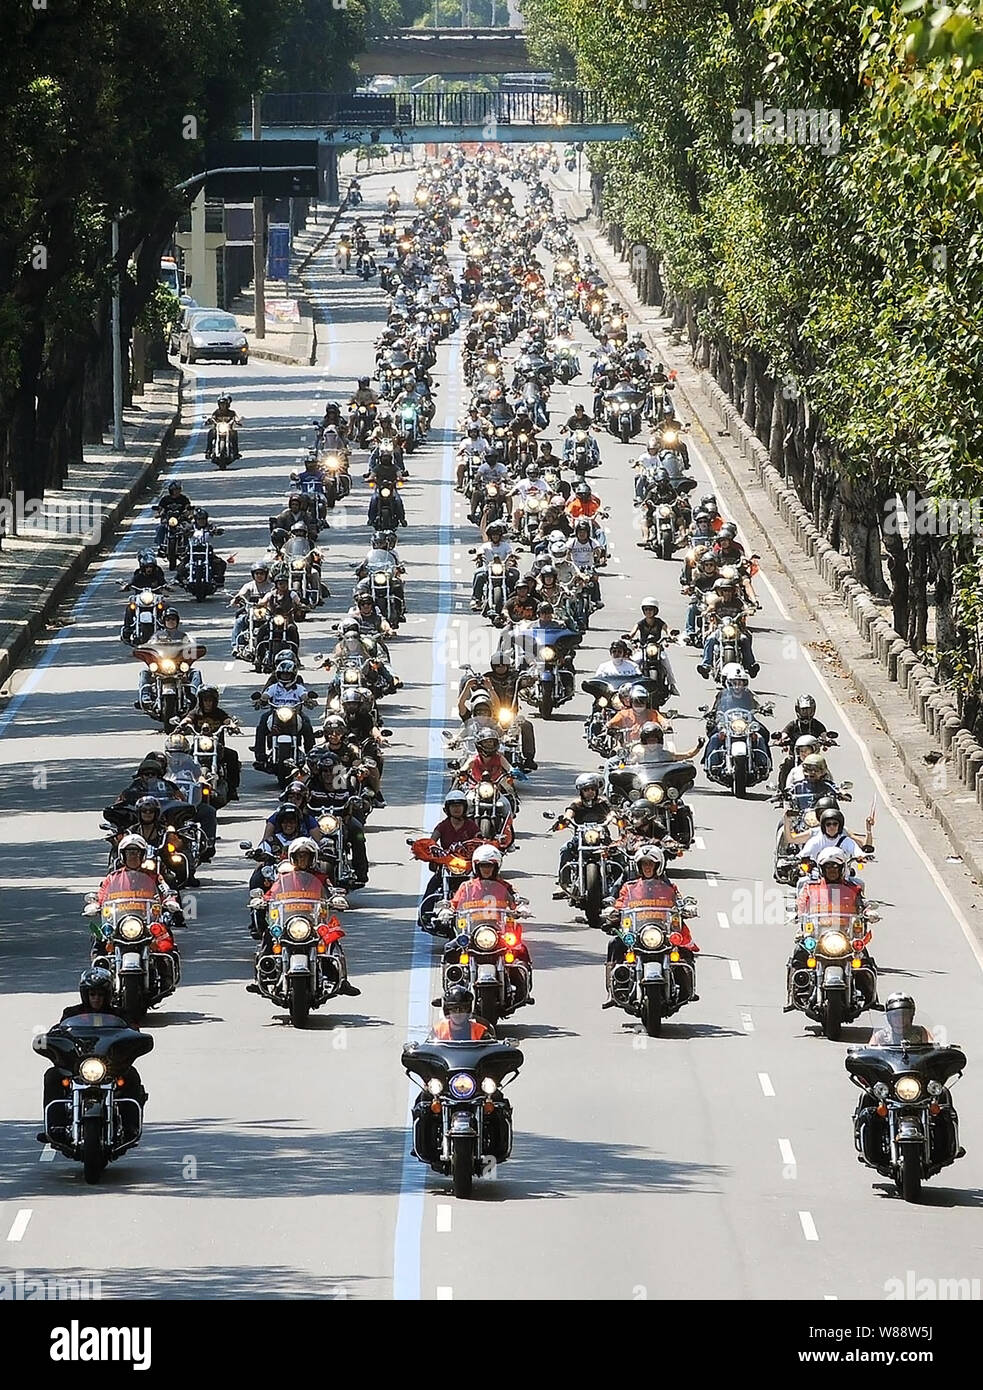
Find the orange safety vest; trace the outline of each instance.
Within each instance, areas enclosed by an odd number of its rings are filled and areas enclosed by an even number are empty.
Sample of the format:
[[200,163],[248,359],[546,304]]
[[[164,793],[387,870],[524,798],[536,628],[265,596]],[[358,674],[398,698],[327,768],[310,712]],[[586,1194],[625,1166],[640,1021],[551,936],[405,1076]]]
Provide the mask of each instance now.
[[500,879],[485,880],[473,877],[459,887],[451,901],[455,909],[464,905],[473,906],[486,906],[498,908],[511,906],[512,898],[512,891],[509,885]]
[[861,889],[854,883],[839,883],[829,884],[823,881],[807,883],[799,892],[797,907],[800,915],[808,914],[852,915],[858,912]]
[[98,901],[100,906],[107,902],[122,899],[138,899],[144,901],[152,901],[158,897],[158,879],[156,873],[142,869],[132,870],[121,868],[108,875],[100,887]]
[[471,1019],[461,1020],[460,1024],[456,1019],[445,1018],[437,1023],[434,1027],[431,1035],[434,1040],[455,1041],[462,1041],[466,1040],[479,1041],[490,1035],[486,1025],[478,1020]]

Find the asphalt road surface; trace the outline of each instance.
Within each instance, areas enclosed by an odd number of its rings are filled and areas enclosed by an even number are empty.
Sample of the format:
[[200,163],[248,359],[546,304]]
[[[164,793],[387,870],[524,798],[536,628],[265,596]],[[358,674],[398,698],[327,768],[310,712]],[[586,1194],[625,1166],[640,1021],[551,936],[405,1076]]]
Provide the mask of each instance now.
[[[776,702],[775,728],[803,689],[817,693],[819,718],[842,733],[832,771],[855,782],[852,825],[878,797],[877,860],[867,871],[868,892],[884,904],[874,940],[882,999],[896,987],[916,993],[923,1023],[945,1026],[971,1062],[955,1094],[968,1156],[928,1185],[921,1206],[907,1206],[854,1156],[851,1116],[855,1095],[842,1065],[846,1043],[866,1040],[871,1015],[830,1043],[799,1014],[782,1015],[790,934],[770,872],[777,812],[759,787],[742,804],[701,777],[691,797],[699,840],[676,874],[682,890],[698,897],[699,998],[649,1040],[618,1010],[602,1012],[605,939],[551,896],[559,844],[540,813],[562,808],[578,772],[598,765],[581,738],[586,695],[537,728],[540,770],[523,786],[518,841],[505,872],[530,899],[536,1004],[501,1027],[525,1049],[526,1065],[510,1091],[517,1128],[513,1158],[466,1203],[407,1153],[411,1085],[399,1068],[400,1046],[429,1026],[440,944],[414,930],[421,875],[404,842],[435,824],[447,779],[439,730],[451,724],[460,664],[488,659],[490,630],[468,611],[474,530],[451,483],[457,418],[465,402],[457,336],[439,349],[437,414],[427,446],[409,459],[408,528],[401,535],[410,617],[391,649],[406,689],[383,706],[393,737],[383,787],[389,804],[369,821],[370,884],[344,919],[350,971],[362,997],[333,1001],[297,1032],[265,1000],[245,994],[252,961],[241,838],[256,838],[277,794],[273,780],[252,770],[250,744],[236,741],[245,767],[241,801],[220,813],[220,850],[202,872],[195,919],[181,936],[183,985],[148,1022],[157,1046],[140,1066],[149,1094],[144,1142],[89,1189],[78,1166],[37,1145],[42,1067],[29,1042],[70,1001],[88,950],[81,895],[99,884],[105,863],[100,814],[160,735],[133,706],[139,666],[117,639],[124,600],[116,586],[152,533],[150,512],[142,511],[17,677],[0,717],[0,943],[3,959],[0,1263],[5,1269],[99,1276],[104,1298],[481,1298],[507,1287],[511,1299],[882,1299],[891,1278],[980,1276],[980,1240],[964,1211],[983,1202],[981,959],[965,918],[910,830],[892,812],[879,775],[803,649],[810,629],[788,617],[787,595],[759,577],[756,693]],[[323,265],[312,284],[325,315],[315,368],[200,366],[188,395],[195,409],[171,473],[225,528],[220,554],[235,554],[227,592],[246,580],[325,399],[347,400],[356,377],[369,371],[387,303],[379,289]],[[613,550],[600,611],[578,657],[579,676],[590,674],[651,592],[680,627],[679,568],[635,547],[629,462],[641,449],[600,437],[604,466],[592,479],[611,510]],[[302,629],[301,658],[326,649],[369,537],[361,482],[331,518],[325,575],[333,597]],[[178,593],[184,624],[209,647],[202,668],[251,731],[249,693],[263,681],[229,654],[230,612],[220,595],[199,605]],[[241,462],[224,475],[205,462],[202,420],[225,387],[243,416]],[[712,692],[695,672],[695,652],[676,647],[676,747],[692,746],[703,727],[697,708]],[[587,358],[577,385],[554,389],[550,437],[578,399],[590,405]],[[384,185],[368,179],[363,216],[377,217]],[[697,476],[707,476],[696,428],[690,440]],[[394,176],[408,202],[413,177]]]

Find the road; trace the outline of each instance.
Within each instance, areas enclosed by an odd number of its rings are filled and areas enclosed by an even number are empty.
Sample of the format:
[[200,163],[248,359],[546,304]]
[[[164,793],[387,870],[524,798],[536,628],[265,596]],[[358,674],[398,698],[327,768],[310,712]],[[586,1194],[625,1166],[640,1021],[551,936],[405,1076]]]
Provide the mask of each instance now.
[[[81,895],[98,885],[104,862],[100,811],[159,737],[132,705],[138,667],[116,638],[123,602],[116,587],[151,530],[143,511],[17,677],[0,719],[0,940],[4,997],[0,1040],[7,1063],[1,1154],[0,1269],[98,1276],[104,1298],[481,1298],[507,1287],[511,1299],[882,1299],[891,1278],[980,1276],[979,1243],[961,1213],[983,1201],[981,954],[966,923],[978,903],[956,903],[914,836],[886,805],[883,779],[810,661],[809,630],[780,586],[759,581],[756,690],[784,721],[802,689],[816,692],[821,720],[842,732],[833,772],[853,781],[857,822],[878,795],[877,860],[867,871],[869,891],[884,904],[874,942],[883,997],[899,986],[916,993],[923,1022],[945,1026],[971,1059],[956,1095],[968,1157],[928,1186],[922,1206],[906,1206],[854,1156],[845,1044],[864,1040],[867,1027],[846,1028],[842,1044],[820,1039],[800,1015],[781,1014],[790,931],[777,908],[770,861],[777,813],[760,790],[740,804],[701,777],[692,796],[700,846],[682,861],[679,884],[698,898],[699,999],[649,1040],[619,1011],[601,1012],[605,940],[551,897],[559,843],[540,814],[564,806],[577,772],[596,766],[580,735],[586,696],[537,729],[540,769],[523,788],[519,846],[505,866],[535,914],[526,931],[535,966],[535,1005],[507,1025],[527,1056],[511,1094],[517,1127],[513,1159],[466,1204],[407,1154],[410,1086],[398,1065],[401,1045],[429,1025],[439,949],[413,927],[421,876],[404,843],[436,822],[446,778],[440,738],[462,662],[488,656],[488,630],[468,612],[471,528],[450,482],[462,391],[456,339],[440,348],[436,426],[404,493],[410,525],[401,541],[411,616],[392,649],[405,690],[385,708],[394,735],[384,783],[388,805],[369,822],[370,885],[344,919],[351,975],[362,996],[330,1004],[300,1033],[243,989],[252,973],[241,838],[255,838],[276,794],[273,781],[253,771],[245,739],[242,800],[220,815],[220,851],[203,872],[194,919],[181,939],[184,983],[149,1023],[157,1047],[141,1066],[150,1097],[145,1142],[91,1190],[75,1166],[37,1145],[41,1068],[29,1042],[68,1003],[88,951]],[[325,314],[315,368],[200,366],[189,394],[195,413],[171,472],[225,526],[222,554],[236,553],[228,588],[245,581],[319,408],[369,370],[386,306],[379,289],[315,265],[310,289]],[[613,559],[603,586],[606,603],[581,649],[578,672],[590,674],[651,592],[681,627],[678,568],[636,548],[628,461],[639,451],[604,438],[596,488],[612,509]],[[367,546],[364,484],[332,519],[326,576],[333,598],[302,630],[302,657],[323,650],[350,594],[352,565]],[[178,597],[184,621],[209,647],[203,669],[250,728],[248,693],[262,682],[228,655],[229,611],[218,598],[199,605]],[[224,387],[244,417],[242,462],[223,476],[204,463],[202,420]],[[696,654],[677,648],[676,746],[691,747],[703,727],[696,709],[711,693],[695,672]],[[551,406],[557,424],[589,390],[557,387]],[[710,486],[699,428],[692,430],[695,471]],[[377,215],[383,188],[367,180],[365,216]],[[414,182],[402,173],[392,177],[408,200]]]

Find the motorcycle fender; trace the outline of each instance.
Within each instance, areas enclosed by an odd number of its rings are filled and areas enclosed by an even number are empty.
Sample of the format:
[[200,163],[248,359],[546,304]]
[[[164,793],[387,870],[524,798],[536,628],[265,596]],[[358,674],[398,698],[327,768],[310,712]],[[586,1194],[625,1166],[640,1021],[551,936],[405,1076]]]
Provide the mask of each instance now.
[[823,975],[823,991],[838,990],[843,990],[847,987],[843,967],[838,965],[826,966]]
[[83,1120],[89,1118],[95,1118],[102,1119],[105,1112],[105,1107],[102,1098],[87,1099],[83,1100],[81,1117]]
[[658,961],[645,961],[643,969],[643,978],[645,982],[661,981],[664,977],[663,964]]
[[294,739],[292,735],[278,735],[275,740],[278,746],[293,746],[294,742]]
[[497,973],[496,966],[492,963],[484,963],[477,966],[477,984],[490,984],[497,982]]
[[551,669],[547,668],[542,671],[540,678],[540,683],[543,685],[549,685],[554,683],[555,679],[555,672]]
[[304,952],[295,952],[290,955],[288,969],[289,975],[300,974],[311,974],[311,963],[309,958]]
[[122,956],[121,969],[121,974],[144,974],[143,962],[141,956],[138,952],[127,952]]
[[463,1107],[454,1109],[451,1115],[449,1129],[450,1135],[474,1135],[477,1131],[473,1116],[469,1110]]
[[748,752],[748,747],[746,742],[742,740],[734,740],[731,744],[730,752],[732,757],[746,757]]

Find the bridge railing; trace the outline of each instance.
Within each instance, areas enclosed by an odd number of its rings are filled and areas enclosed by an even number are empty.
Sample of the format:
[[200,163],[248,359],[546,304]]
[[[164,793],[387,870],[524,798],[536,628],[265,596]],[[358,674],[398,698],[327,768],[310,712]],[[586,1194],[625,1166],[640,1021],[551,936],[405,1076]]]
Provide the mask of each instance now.
[[[389,95],[312,93],[269,93],[262,98],[263,126],[319,126],[368,125],[409,127],[416,126],[482,126],[491,121],[503,124],[557,126],[562,125],[609,125],[624,122],[627,116],[602,94],[587,90],[492,92],[466,90],[434,93],[416,92]],[[249,124],[249,112],[242,112],[240,124]]]

